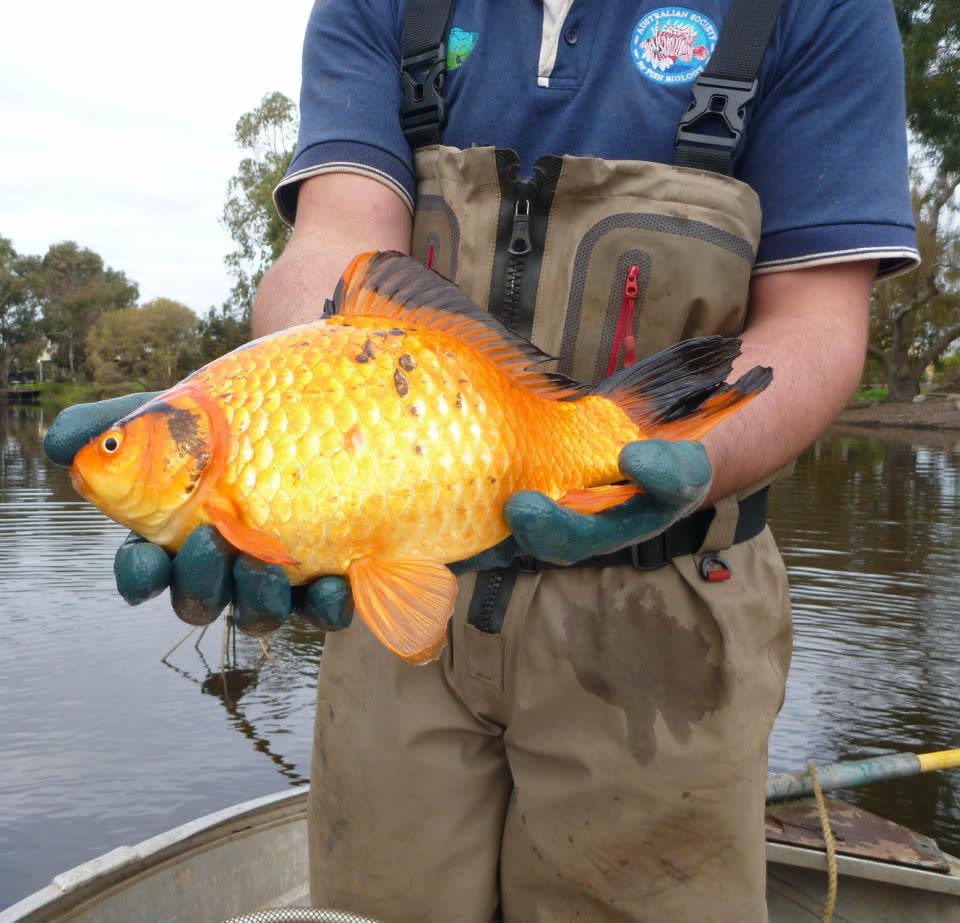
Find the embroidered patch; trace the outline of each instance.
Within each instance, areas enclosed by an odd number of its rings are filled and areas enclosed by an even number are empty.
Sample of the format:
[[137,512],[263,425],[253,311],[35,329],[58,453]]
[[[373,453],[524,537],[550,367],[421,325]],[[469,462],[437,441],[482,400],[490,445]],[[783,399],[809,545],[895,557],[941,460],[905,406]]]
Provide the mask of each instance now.
[[717,43],[718,29],[712,20],[702,13],[684,7],[663,7],[648,13],[635,26],[631,40],[630,51],[634,65],[644,76],[656,83],[666,85],[692,83],[704,69]]
[[457,27],[452,27],[448,37],[447,70],[454,70],[463,64],[472,50],[478,38],[478,33],[466,31]]

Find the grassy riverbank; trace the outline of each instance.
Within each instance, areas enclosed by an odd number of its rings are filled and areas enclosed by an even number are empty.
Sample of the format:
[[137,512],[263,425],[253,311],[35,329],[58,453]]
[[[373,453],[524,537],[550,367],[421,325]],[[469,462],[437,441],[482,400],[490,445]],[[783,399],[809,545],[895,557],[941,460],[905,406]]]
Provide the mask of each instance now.
[[30,390],[36,390],[40,392],[36,402],[46,410],[54,413],[74,404],[83,403],[114,397],[124,394],[145,390],[139,383],[125,383],[118,385],[79,384],[64,382],[44,382],[44,383],[28,385]]

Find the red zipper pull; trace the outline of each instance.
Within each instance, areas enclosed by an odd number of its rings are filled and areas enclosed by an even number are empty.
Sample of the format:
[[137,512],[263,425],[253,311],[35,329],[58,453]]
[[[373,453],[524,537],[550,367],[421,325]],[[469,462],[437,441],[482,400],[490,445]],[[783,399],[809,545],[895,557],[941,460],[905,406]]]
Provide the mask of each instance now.
[[633,264],[628,268],[617,328],[607,368],[607,378],[615,372],[621,351],[621,347],[625,347],[625,366],[633,363],[635,358],[634,338],[631,333],[635,303],[638,293],[639,265]]
[[433,243],[430,243],[428,247],[427,257],[425,266],[429,269],[433,267],[435,259],[435,248]]

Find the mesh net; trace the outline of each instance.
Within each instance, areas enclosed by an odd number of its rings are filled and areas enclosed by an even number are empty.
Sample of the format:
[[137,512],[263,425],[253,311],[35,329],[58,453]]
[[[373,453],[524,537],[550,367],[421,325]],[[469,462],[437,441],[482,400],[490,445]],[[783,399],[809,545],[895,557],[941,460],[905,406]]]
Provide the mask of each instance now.
[[230,918],[222,923],[381,923],[368,917],[339,910],[290,907],[266,909]]

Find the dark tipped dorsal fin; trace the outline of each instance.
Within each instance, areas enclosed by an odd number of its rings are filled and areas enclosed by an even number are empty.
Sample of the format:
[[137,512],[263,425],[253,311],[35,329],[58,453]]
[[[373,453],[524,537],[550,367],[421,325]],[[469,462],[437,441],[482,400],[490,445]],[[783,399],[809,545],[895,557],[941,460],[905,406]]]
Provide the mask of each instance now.
[[396,252],[386,251],[377,253],[365,253],[353,259],[342,276],[333,297],[336,312],[343,316],[378,316],[445,333],[458,339],[482,353],[507,373],[514,381],[541,397],[557,400],[571,399],[589,392],[589,388],[556,372],[537,371],[530,366],[553,359],[523,338],[510,332],[497,318],[480,308],[456,285],[411,258]]

